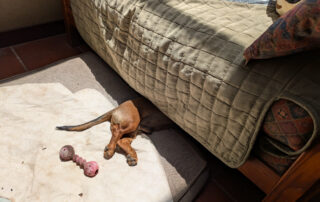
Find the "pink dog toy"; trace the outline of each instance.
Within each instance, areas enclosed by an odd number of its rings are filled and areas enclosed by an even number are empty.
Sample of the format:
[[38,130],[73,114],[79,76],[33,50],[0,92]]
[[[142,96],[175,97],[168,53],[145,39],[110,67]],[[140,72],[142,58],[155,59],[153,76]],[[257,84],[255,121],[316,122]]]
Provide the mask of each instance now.
[[62,161],[66,161],[73,160],[73,162],[77,162],[75,163],[81,167],[79,168],[83,168],[84,170],[84,174],[89,177],[93,177],[98,173],[99,167],[97,163],[97,162],[94,161],[86,162],[86,160],[82,158],[75,154],[74,148],[70,145],[66,145],[62,147],[59,153],[60,154],[60,158]]

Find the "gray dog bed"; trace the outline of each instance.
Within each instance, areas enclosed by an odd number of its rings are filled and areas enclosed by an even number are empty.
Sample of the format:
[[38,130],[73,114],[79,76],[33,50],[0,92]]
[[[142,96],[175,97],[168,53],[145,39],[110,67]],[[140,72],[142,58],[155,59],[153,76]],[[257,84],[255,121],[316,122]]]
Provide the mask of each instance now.
[[[67,87],[70,91],[75,92],[85,88],[89,88],[96,89],[105,96],[108,100],[114,104],[119,104],[126,100],[140,96],[133,90],[105,63],[101,59],[91,52],[87,52],[79,56],[64,60],[50,65],[45,68],[16,77],[4,80],[0,84],[2,86],[14,85],[28,83],[45,83],[58,82]],[[208,173],[207,162],[198,150],[196,146],[187,138],[187,134],[175,128],[175,133],[171,134],[162,131],[153,133],[150,137],[161,156],[161,162],[165,170],[168,180],[170,188],[174,201],[192,201],[199,192],[205,183],[208,177]]]

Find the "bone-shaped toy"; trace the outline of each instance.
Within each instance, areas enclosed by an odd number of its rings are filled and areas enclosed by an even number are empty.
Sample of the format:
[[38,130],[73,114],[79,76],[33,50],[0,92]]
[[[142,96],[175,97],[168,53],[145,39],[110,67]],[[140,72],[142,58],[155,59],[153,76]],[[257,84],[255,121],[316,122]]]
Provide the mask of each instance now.
[[99,167],[97,163],[97,162],[94,161],[86,162],[86,160],[75,154],[74,148],[70,145],[64,145],[60,150],[59,154],[62,161],[68,161],[73,160],[73,162],[74,162],[82,168],[84,169],[84,174],[89,177],[93,177],[98,173]]

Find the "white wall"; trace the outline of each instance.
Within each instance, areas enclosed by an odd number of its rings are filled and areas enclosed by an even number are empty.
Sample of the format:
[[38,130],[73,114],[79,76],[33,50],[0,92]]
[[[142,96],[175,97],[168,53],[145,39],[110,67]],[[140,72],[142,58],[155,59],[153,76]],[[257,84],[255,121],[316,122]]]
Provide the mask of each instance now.
[[0,0],[0,32],[3,32],[31,26],[36,25],[42,24],[59,20],[63,19],[62,7],[61,0]]

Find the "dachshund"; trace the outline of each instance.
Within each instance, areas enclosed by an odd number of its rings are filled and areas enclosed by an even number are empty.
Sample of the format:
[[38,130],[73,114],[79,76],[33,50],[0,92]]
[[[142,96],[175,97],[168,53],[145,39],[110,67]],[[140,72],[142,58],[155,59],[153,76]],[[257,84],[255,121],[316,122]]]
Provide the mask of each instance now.
[[111,139],[109,143],[104,150],[104,158],[109,159],[114,155],[116,148],[120,148],[126,153],[127,162],[129,166],[133,166],[137,165],[138,159],[136,152],[131,146],[133,140],[141,131],[147,134],[151,134],[154,131],[165,129],[170,127],[174,125],[172,121],[168,118],[161,112],[149,101],[142,97],[130,100],[124,102],[117,107],[100,116],[97,118],[85,123],[79,125],[71,126],[59,126],[55,128],[59,130],[74,131],[82,131],[90,128],[98,124],[108,121],[110,122],[110,129],[112,133]]

